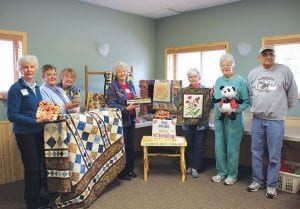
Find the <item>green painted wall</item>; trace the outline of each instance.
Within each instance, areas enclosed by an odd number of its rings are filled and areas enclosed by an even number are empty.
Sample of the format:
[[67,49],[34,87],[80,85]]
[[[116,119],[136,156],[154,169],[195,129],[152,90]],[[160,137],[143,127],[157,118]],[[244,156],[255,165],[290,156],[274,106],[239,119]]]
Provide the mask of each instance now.
[[[156,21],[156,70],[155,72],[156,78],[164,78],[164,49],[170,47],[224,41],[230,42],[230,52],[234,55],[236,63],[235,71],[239,74],[246,78],[250,70],[260,64],[257,59],[258,51],[261,46],[262,37],[292,34],[300,34],[300,0],[242,0],[242,1],[226,5],[164,18]],[[238,51],[237,47],[240,42],[245,42],[251,45],[251,52],[246,56],[241,56]],[[300,101],[297,106],[289,111],[289,116],[300,116]]]
[[[55,65],[58,71],[65,67],[71,67],[77,70],[78,78],[76,84],[82,91],[82,107],[84,98],[84,65],[89,65],[90,70],[100,70],[98,71],[110,70],[115,62],[121,60],[134,67],[135,83],[138,91],[138,81],[140,78],[147,79],[154,79],[153,71],[155,63],[155,21],[151,19],[88,4],[72,0],[0,0],[0,29],[22,31],[27,33],[28,39],[28,54],[33,54],[37,56],[41,66],[48,63]],[[108,56],[104,59],[99,56],[96,50],[96,43],[107,43],[111,46]],[[90,82],[91,90],[98,90],[103,89],[103,80],[102,76],[92,76]],[[0,120],[6,120],[6,106],[0,101]],[[40,73],[37,78],[40,82]]]
[[[257,52],[260,47],[262,37],[280,35],[300,33],[300,0],[246,0],[226,5],[155,20],[125,13],[72,0],[0,0],[0,29],[14,30],[27,32],[28,38],[28,53],[37,55],[41,65],[48,63],[54,64],[59,70],[64,67],[74,67],[79,75],[75,84],[84,90],[84,65],[88,64],[91,70],[110,70],[115,61],[122,60],[127,62],[130,66],[134,66],[135,80],[136,87],[138,87],[138,79],[159,79],[164,78],[164,49],[168,47],[223,41],[228,41],[230,45],[230,51],[236,59],[235,71],[246,78],[250,70],[258,65]],[[103,59],[98,55],[95,47],[96,43],[108,43],[110,47],[109,55]],[[246,56],[242,56],[238,53],[237,44],[243,41],[251,45],[251,52]],[[91,81],[91,90],[102,89],[103,80],[94,77]],[[0,102],[0,120],[6,120],[6,105]],[[290,116],[300,116],[300,101],[296,107],[289,111]]]

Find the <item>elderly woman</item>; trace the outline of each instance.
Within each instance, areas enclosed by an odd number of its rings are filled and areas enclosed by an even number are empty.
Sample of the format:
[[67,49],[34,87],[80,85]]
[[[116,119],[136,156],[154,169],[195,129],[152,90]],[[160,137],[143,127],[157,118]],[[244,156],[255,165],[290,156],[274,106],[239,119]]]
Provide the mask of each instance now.
[[56,72],[56,68],[54,66],[47,64],[42,67],[42,78],[44,82],[41,86],[40,88],[43,100],[49,102],[54,103],[60,106],[60,113],[69,113],[78,112],[78,108],[80,104],[79,102],[72,102],[68,97],[62,88],[56,86],[56,78],[57,76]]
[[[200,122],[197,124],[190,124],[186,123],[182,125],[183,134],[186,138],[188,142],[188,145],[186,151],[186,155],[187,173],[192,175],[190,176],[193,176],[191,177],[198,178],[200,174],[199,174],[203,169],[203,161],[205,142],[207,134],[208,127],[208,123],[206,122]],[[187,73],[188,80],[190,84],[189,84],[188,88],[206,88],[200,84],[201,75],[197,69],[190,69]]]
[[240,145],[242,138],[244,129],[243,124],[244,124],[242,112],[249,106],[249,97],[247,87],[244,79],[240,76],[236,74],[233,70],[235,63],[233,56],[230,54],[224,54],[220,59],[220,66],[223,76],[219,77],[216,81],[214,88],[214,98],[218,99],[222,98],[221,92],[220,90],[221,86],[231,86],[235,88],[236,94],[236,99],[244,102],[238,105],[236,114],[236,118],[234,119],[228,114],[223,118],[219,109],[219,104],[215,104],[214,113],[215,143],[216,169],[217,174],[210,179],[216,183],[224,181],[224,185],[233,185],[237,180]]
[[136,94],[135,89],[131,82],[127,82],[128,70],[127,64],[119,61],[115,64],[113,68],[113,72],[115,76],[115,80],[112,82],[107,90],[107,106],[120,109],[122,113],[123,131],[124,142],[125,146],[126,158],[126,164],[124,170],[119,174],[119,178],[123,180],[130,180],[137,177],[137,175],[134,171],[134,147],[133,138],[134,140],[133,134],[135,130],[135,118],[136,116],[135,111],[136,105],[132,104],[127,105],[127,100],[130,99],[136,98]]
[[[77,87],[73,85],[76,78],[76,72],[71,68],[65,68],[61,71],[60,76],[60,83],[57,84],[57,86],[63,89],[70,100],[76,103],[80,103],[81,102],[80,95],[80,91]],[[79,112],[80,111],[80,107],[78,105],[77,112]]]
[[39,85],[35,82],[36,71],[38,68],[38,59],[32,55],[25,55],[27,56],[20,57],[17,63],[17,68],[21,75],[20,79],[10,87],[7,99],[7,112],[8,118],[13,124],[13,129],[24,167],[24,176],[25,186],[24,197],[28,209],[48,208],[48,200],[46,196],[46,187],[47,189],[44,156],[44,144],[43,130],[44,128],[43,123],[49,120],[43,117],[38,119],[36,118],[36,114],[39,103],[42,99]]

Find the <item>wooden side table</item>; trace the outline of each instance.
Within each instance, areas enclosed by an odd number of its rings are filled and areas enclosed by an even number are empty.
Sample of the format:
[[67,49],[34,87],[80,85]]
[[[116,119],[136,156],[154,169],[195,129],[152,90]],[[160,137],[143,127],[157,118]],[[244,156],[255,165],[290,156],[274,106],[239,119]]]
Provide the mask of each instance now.
[[[185,148],[187,144],[186,138],[182,136],[178,136],[174,139],[155,138],[151,136],[143,136],[141,143],[142,148],[143,146],[144,166],[144,181],[147,181],[148,177],[149,167],[149,163],[148,156],[158,156],[175,157],[179,157],[180,159],[180,163],[182,178],[182,182],[186,180],[186,175],[185,154]],[[148,151],[148,147],[179,147],[180,149],[180,153],[171,154],[161,153],[149,153]]]

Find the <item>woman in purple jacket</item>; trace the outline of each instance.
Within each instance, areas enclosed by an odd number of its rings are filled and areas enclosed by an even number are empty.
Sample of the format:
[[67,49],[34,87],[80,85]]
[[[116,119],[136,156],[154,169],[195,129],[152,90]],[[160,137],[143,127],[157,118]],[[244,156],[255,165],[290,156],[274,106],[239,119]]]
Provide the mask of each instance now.
[[121,110],[122,114],[123,132],[126,156],[126,164],[124,170],[119,174],[119,178],[123,180],[130,180],[137,177],[137,175],[134,171],[134,147],[133,138],[134,140],[133,134],[135,130],[135,120],[136,116],[135,109],[137,105],[133,104],[127,105],[127,100],[136,98],[136,94],[135,89],[131,82],[127,82],[128,71],[127,64],[123,62],[117,62],[113,69],[114,74],[116,78],[110,85],[107,91],[107,97],[106,101],[109,107],[117,108]]

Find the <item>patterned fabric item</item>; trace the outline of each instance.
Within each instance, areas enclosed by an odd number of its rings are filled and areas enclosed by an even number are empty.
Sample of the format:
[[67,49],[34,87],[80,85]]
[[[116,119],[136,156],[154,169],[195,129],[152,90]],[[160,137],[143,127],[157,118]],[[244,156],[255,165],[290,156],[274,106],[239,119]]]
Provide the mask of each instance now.
[[104,75],[105,80],[104,89],[104,94],[106,98],[106,92],[108,88],[112,81],[113,77],[113,76],[112,72],[108,71],[106,71]]
[[88,102],[87,104],[88,110],[93,110],[103,108],[106,106],[105,97],[105,95],[101,93],[98,93],[88,92]]
[[[175,113],[177,111],[176,104],[178,91],[182,86],[182,81],[178,80],[168,81],[170,80],[140,80],[140,94],[142,98],[152,98],[153,102],[152,107],[148,107],[150,106],[148,105],[145,107],[141,108],[142,114],[145,115],[147,110],[150,111],[153,109],[160,110],[167,110],[171,112],[171,113]],[[162,95],[161,95],[157,92],[159,92],[162,91],[166,93]],[[166,92],[169,91],[169,93]]]
[[[140,80],[139,84],[140,90],[140,94],[141,98],[152,98],[153,96],[153,87],[152,90],[152,94],[150,93],[151,91],[151,87],[150,89],[149,83],[152,81],[150,80]],[[144,116],[149,113],[153,112],[152,108],[152,104],[140,104],[140,111],[142,116]],[[154,82],[153,83],[154,85]]]
[[48,173],[48,190],[54,192],[59,192],[60,196],[55,201],[57,208],[88,208],[94,200],[98,198],[103,189],[118,175],[125,165],[125,151],[123,142],[121,112],[119,110],[111,108],[107,108],[83,113],[74,113],[69,115],[65,115],[65,121],[58,123],[50,123],[45,125],[45,147],[46,165]]
[[[194,125],[199,124],[208,124],[210,108],[210,92],[209,88],[192,88],[186,87],[188,88],[183,88],[179,90],[178,94],[177,109],[178,109],[177,114],[177,123],[180,124]],[[192,101],[187,99],[190,98],[194,98],[194,96],[200,96],[199,103],[201,100],[201,104],[197,103],[192,103]],[[186,112],[190,111],[190,105],[192,105],[197,108],[195,108],[195,114],[193,117],[193,114],[189,116]],[[201,114],[196,114],[198,110]],[[195,97],[196,99],[199,97]]]
[[[75,86],[71,85],[73,86],[69,87],[69,89],[65,91],[66,95],[68,96],[71,101],[76,100],[78,100],[75,102],[80,102],[80,89]],[[61,82],[56,85],[61,88],[62,88],[62,84]],[[75,98],[76,97],[78,98]]]
[[171,103],[172,99],[172,95],[171,90],[173,85],[173,81],[163,80],[156,80],[154,84],[153,101],[153,103]]

